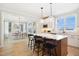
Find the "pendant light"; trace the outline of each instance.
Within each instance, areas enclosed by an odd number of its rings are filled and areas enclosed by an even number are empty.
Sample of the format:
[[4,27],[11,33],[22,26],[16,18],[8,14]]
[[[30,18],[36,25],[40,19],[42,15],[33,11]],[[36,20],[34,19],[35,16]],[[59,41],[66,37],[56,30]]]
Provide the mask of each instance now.
[[41,18],[43,18],[43,7],[41,7]]
[[43,13],[43,9],[45,8],[41,7],[41,17],[42,19],[46,19],[50,17],[54,17],[52,15],[52,3],[48,3],[50,4],[50,15],[48,16],[44,16]]
[[45,8],[41,7],[41,17],[42,19],[46,19],[50,16],[44,16],[43,13],[43,9]]
[[52,6],[53,8],[52,3],[50,3],[50,17],[54,18],[54,23],[53,21],[54,25],[53,23],[54,26],[53,29],[54,27],[53,31],[55,31],[55,26],[56,28],[55,24],[56,26],[56,16],[52,15],[52,12],[54,15],[55,10],[53,13],[52,11],[52,9],[53,11]]
[[52,11],[52,9],[53,11],[52,6],[53,8],[52,3],[50,3],[50,17],[52,17],[56,18],[53,14],[52,16],[52,12],[54,15],[55,10],[53,13]]
[[50,3],[50,17],[52,17],[52,3]]

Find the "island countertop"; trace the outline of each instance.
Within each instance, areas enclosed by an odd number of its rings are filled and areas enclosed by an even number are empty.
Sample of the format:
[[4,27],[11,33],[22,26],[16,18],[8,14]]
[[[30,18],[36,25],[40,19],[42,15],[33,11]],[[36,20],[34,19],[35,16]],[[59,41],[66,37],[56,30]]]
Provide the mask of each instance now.
[[55,34],[57,35],[54,34],[44,33],[41,33],[37,34],[33,34],[36,35],[48,38],[50,39],[61,40],[65,38],[67,38],[67,36],[63,35]]

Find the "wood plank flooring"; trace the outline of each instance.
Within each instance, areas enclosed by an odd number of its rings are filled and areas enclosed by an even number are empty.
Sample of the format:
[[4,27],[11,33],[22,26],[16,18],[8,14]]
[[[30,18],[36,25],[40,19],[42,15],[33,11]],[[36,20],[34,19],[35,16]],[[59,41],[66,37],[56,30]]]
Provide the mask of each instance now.
[[[0,48],[0,56],[32,56],[37,54],[33,54],[31,49],[28,48],[27,45],[26,41],[21,41],[19,42],[13,43],[9,45],[9,44],[4,47],[5,48]],[[79,56],[79,49],[78,48],[70,47],[69,45],[68,50],[68,56]]]

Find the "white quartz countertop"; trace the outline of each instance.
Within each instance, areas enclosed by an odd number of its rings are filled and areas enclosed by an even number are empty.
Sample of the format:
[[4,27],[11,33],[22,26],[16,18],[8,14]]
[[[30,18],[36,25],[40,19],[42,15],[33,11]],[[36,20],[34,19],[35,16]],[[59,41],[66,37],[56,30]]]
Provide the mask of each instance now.
[[48,38],[50,39],[61,40],[65,38],[66,38],[68,37],[64,35],[60,35],[56,34],[57,35],[54,34],[44,33],[41,33],[37,34],[33,34],[36,35]]

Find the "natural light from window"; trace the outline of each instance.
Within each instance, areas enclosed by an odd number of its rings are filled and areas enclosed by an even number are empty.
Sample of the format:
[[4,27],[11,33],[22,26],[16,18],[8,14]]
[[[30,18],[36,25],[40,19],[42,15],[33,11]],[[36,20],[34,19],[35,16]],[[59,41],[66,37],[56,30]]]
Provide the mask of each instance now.
[[57,23],[57,28],[60,30],[65,30],[63,29],[68,30],[74,30],[75,28],[75,16],[67,16],[66,18],[62,17],[58,18]]

